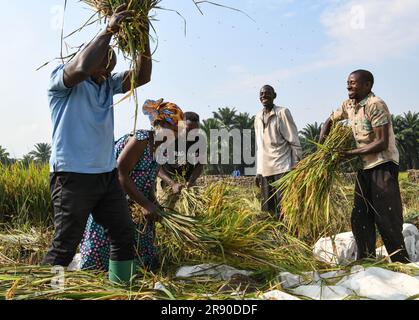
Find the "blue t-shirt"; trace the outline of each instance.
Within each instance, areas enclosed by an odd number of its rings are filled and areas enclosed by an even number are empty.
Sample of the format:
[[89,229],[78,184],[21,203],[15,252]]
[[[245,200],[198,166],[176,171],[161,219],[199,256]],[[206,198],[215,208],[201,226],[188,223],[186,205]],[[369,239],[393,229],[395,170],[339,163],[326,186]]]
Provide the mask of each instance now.
[[113,95],[122,93],[123,73],[112,74],[105,82],[99,85],[89,78],[70,89],[64,85],[64,65],[59,65],[52,73],[48,93],[53,129],[52,153],[50,162],[51,172],[67,172],[87,174],[97,174],[111,172],[116,168],[114,149],[115,142],[114,135],[114,122]]

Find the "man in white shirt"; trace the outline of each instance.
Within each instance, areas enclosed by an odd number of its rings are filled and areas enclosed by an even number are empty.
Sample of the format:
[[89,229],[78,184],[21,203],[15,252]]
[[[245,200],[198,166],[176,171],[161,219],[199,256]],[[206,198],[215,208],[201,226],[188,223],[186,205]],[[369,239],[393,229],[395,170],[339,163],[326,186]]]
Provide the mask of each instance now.
[[302,158],[302,151],[297,128],[290,112],[287,108],[276,106],[273,101],[277,98],[277,94],[272,86],[266,85],[260,90],[260,99],[264,109],[256,115],[255,122],[255,128],[257,148],[257,170],[256,185],[261,188],[262,200],[262,210],[270,213],[274,216],[281,218],[281,205],[280,207],[281,195],[280,191],[277,194],[271,184],[281,178],[293,169]]

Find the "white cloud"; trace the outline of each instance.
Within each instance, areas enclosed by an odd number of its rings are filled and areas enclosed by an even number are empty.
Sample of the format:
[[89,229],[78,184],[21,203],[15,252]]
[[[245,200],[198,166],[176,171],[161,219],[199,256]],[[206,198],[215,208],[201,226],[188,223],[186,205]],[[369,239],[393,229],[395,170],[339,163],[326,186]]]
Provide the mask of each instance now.
[[330,5],[325,11],[321,17],[321,21],[326,30],[326,34],[330,37],[331,42],[326,48],[330,59],[336,59],[342,61],[375,61],[404,55],[409,53],[411,49],[417,47],[419,43],[419,1],[415,0],[371,0],[367,1],[353,0]]
[[222,87],[221,91],[240,90],[258,87],[262,83],[274,83],[280,80],[338,65],[353,64],[367,64],[372,62],[383,61],[396,57],[411,56],[411,51],[419,47],[419,0],[352,0],[348,1],[338,0],[326,0],[324,10],[320,17],[320,21],[328,38],[328,42],[320,52],[320,57],[314,61],[294,67],[276,69],[269,73],[254,74],[249,72],[236,73],[241,77]]
[[294,11],[290,11],[285,13],[284,12],[283,17],[288,18],[292,18],[296,16],[297,14],[298,13]]

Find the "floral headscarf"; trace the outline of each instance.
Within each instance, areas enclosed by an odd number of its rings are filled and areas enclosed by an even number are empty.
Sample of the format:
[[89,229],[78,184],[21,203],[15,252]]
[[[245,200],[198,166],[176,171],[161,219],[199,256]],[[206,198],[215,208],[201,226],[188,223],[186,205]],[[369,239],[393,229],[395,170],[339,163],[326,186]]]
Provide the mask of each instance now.
[[168,102],[163,102],[163,99],[156,101],[151,100],[147,100],[144,104],[143,109],[143,113],[148,116],[152,125],[157,121],[164,121],[170,124],[175,126],[179,126],[179,123],[184,120],[184,114],[182,110],[176,104]]

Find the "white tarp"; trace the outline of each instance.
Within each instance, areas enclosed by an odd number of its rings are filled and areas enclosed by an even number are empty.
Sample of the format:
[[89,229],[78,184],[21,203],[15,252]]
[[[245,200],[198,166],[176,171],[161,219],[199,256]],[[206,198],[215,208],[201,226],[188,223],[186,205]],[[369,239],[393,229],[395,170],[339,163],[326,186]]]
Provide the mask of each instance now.
[[311,285],[301,286],[297,288],[291,290],[292,293],[300,296],[304,296],[316,300],[342,300],[349,296],[353,295],[353,292],[351,290],[341,286],[324,286],[320,285]]
[[246,276],[251,276],[252,272],[241,270],[236,269],[232,267],[225,265],[205,264],[194,266],[186,266],[179,269],[176,274],[176,278],[187,278],[201,276],[211,276],[221,280],[231,280],[232,276],[238,274]]
[[384,300],[404,300],[415,295],[419,294],[419,280],[416,278],[403,273],[399,273],[380,268],[371,267],[354,273],[349,276],[345,277],[337,283],[337,286],[344,287],[354,292],[359,296],[371,299]]
[[70,271],[80,271],[81,269],[81,254],[76,254],[71,263],[68,267],[67,270]]
[[316,272],[306,272],[301,275],[295,275],[291,273],[287,272],[282,272],[278,278],[278,280],[283,288],[286,289],[294,288],[303,285],[309,285],[317,282],[321,279],[320,278],[319,274]]
[[[357,248],[354,236],[351,231],[346,233],[339,234],[334,237],[321,238],[315,245],[313,252],[315,258],[320,261],[334,265],[344,265],[348,264],[356,259]],[[407,251],[411,262],[419,262],[419,230],[413,224],[403,224],[403,234]],[[384,257],[388,256],[387,252],[384,247],[379,247],[376,252],[378,257]]]
[[261,299],[266,300],[280,300],[278,301],[287,300],[300,300],[300,299],[294,296],[284,292],[278,290],[274,290],[263,294],[261,298]]
[[327,263],[334,265],[343,265],[348,264],[352,261],[356,259],[356,255],[357,249],[355,239],[352,232],[348,232],[336,235],[333,240],[331,237],[321,238],[315,245],[313,253],[316,258],[321,261]]
[[419,230],[414,225],[410,224],[404,224],[403,227],[403,234],[405,241],[406,248],[408,252],[410,260],[414,262],[419,262]]
[[[343,277],[343,271],[336,271],[323,274],[318,274],[310,283],[298,286],[287,290],[291,294],[305,297],[316,300],[341,300],[350,297],[357,297],[361,299],[382,300],[405,300],[419,294],[419,278],[405,274],[391,271],[385,269],[373,267],[365,269],[361,266],[354,266],[351,270],[349,275]],[[299,279],[296,274],[293,278],[289,275],[285,275],[293,279]],[[408,266],[417,266],[419,269],[419,264],[411,264]]]

